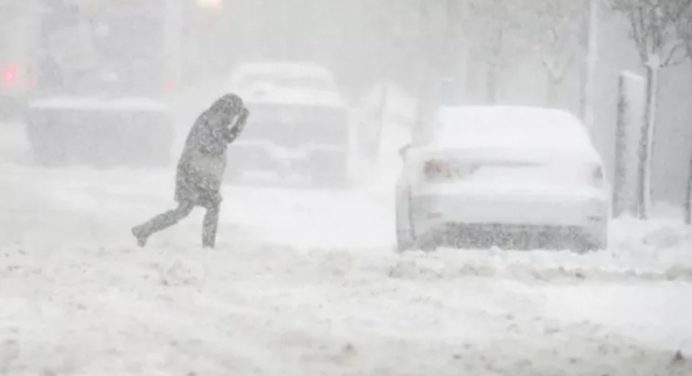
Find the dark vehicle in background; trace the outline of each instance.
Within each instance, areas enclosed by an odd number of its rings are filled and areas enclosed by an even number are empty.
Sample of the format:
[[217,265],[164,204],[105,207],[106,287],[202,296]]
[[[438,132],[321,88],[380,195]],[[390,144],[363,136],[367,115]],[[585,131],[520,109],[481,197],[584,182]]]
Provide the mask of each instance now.
[[30,1],[0,2],[0,119],[14,118],[20,115],[25,106],[28,94],[34,83],[34,74],[31,56],[32,52],[32,32],[35,28],[33,15],[36,9]]
[[247,127],[243,135],[229,152],[234,163],[229,175],[234,176],[257,173],[277,175],[284,179],[294,177],[308,180],[315,185],[340,185],[348,183],[350,158],[352,147],[352,130],[350,122],[350,111],[336,87],[335,80],[331,72],[322,66],[308,63],[288,62],[259,62],[241,65],[231,75],[229,88],[243,96],[251,113],[251,126]]
[[113,2],[93,1],[45,0],[40,3],[37,42],[37,50],[42,52],[36,56],[37,77],[36,86],[26,112],[27,130],[34,154],[38,161],[45,164],[85,164],[101,166],[122,165],[137,166],[168,164],[173,134],[171,111],[165,100],[166,92],[175,80],[175,38],[170,33],[176,29],[169,24],[173,19],[174,1],[121,1]]

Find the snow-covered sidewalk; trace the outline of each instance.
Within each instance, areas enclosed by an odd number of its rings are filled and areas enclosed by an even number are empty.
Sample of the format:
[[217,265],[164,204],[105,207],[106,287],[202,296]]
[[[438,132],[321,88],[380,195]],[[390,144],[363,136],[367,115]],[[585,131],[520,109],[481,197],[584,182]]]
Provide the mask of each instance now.
[[392,202],[384,196],[361,191],[321,191],[225,186],[219,244],[216,250],[200,249],[201,212],[152,239],[150,248],[138,249],[128,231],[131,226],[172,205],[171,171],[50,169],[0,162],[0,375],[527,375],[692,375],[692,231],[670,221],[621,220],[614,224],[611,250],[583,255],[560,252],[447,251],[394,254]]

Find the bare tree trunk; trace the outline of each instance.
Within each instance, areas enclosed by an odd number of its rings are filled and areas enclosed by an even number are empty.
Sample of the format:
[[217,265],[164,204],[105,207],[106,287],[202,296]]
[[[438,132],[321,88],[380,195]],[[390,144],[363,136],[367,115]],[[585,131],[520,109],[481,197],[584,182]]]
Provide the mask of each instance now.
[[656,119],[656,97],[658,81],[658,66],[651,64],[646,64],[646,103],[643,127],[639,145],[638,192],[638,215],[640,219],[648,219],[651,205],[651,176],[654,135]]
[[634,73],[622,71],[619,78],[618,93],[617,122],[615,140],[615,159],[613,181],[613,216],[618,217],[624,214],[636,215],[638,211],[638,144],[641,130],[643,126],[646,89],[644,79]]
[[685,223],[688,225],[692,225],[692,154],[690,157],[687,184],[685,204]]

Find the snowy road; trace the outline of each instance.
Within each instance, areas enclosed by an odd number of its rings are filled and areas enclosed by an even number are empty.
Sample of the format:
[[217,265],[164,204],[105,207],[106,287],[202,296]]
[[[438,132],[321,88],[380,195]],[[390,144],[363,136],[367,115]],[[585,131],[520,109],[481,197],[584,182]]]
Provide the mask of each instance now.
[[514,375],[692,375],[692,232],[672,223],[616,222],[611,251],[579,256],[563,252],[442,251],[435,253],[394,254],[392,202],[385,194],[362,190],[330,192],[226,186],[218,249],[200,249],[201,210],[175,228],[152,238],[148,248],[138,249],[128,231],[131,226],[172,205],[171,171],[119,170],[99,171],[83,168],[48,169],[32,166],[18,157],[0,161],[0,375]]

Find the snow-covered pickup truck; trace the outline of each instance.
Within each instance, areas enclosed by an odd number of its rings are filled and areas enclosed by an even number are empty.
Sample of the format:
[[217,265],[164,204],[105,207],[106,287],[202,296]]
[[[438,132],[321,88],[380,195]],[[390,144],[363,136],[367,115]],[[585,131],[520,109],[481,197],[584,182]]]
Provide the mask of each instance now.
[[289,62],[261,62],[242,65],[233,71],[229,80],[229,89],[242,95],[251,113],[250,121],[243,134],[229,151],[229,160],[234,161],[229,166],[228,175],[232,177],[255,173],[272,175],[281,179],[293,178],[306,179],[317,185],[340,185],[349,181],[349,160],[352,141],[350,118],[350,111],[336,88],[335,80],[331,72],[325,68],[314,64]]

